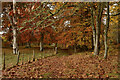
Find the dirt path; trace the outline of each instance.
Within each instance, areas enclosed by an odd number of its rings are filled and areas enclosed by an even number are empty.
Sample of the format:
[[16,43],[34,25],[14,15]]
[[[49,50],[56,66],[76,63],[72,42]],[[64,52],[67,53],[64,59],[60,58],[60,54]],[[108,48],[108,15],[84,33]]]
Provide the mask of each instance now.
[[110,55],[106,61],[105,59],[104,61],[103,56],[93,56],[89,51],[89,53],[82,55],[84,54],[77,54],[68,56],[56,57],[58,56],[49,57],[44,59],[40,59],[34,62],[27,64],[21,65],[11,69],[8,71],[4,70],[3,72],[3,76],[9,78],[103,78],[108,77],[117,78],[118,76],[118,72],[117,65],[118,67],[117,59],[118,59],[117,55],[111,56]]

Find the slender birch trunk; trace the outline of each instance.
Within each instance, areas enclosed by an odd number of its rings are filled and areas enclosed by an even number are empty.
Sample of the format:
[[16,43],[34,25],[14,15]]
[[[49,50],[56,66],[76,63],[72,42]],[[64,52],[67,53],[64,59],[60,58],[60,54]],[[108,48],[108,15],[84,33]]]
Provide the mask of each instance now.
[[108,50],[107,42],[107,39],[108,35],[107,37],[109,25],[109,2],[107,2],[107,17],[105,29],[104,41],[105,49],[104,57],[106,60],[107,56]]
[[17,54],[18,51],[17,46],[17,38],[15,37],[17,37],[16,33],[16,29],[13,28],[13,54]]
[[13,0],[13,11],[14,15],[13,18],[13,22],[12,20],[8,13],[9,11],[8,7],[6,10],[7,10],[7,14],[6,14],[9,20],[11,25],[12,25],[13,33],[13,54],[17,54],[18,50],[17,43],[17,30],[16,26],[17,28],[16,23],[17,23],[15,17],[16,17],[15,10],[16,2],[17,1]]
[[55,42],[55,54],[59,53],[58,52],[57,42],[56,44]]
[[43,33],[41,33],[41,37],[40,44],[40,51],[43,51],[43,41],[44,37]]
[[16,23],[17,25],[16,18],[16,11],[15,13],[16,2],[17,1],[13,0],[13,14],[14,12],[13,21],[13,54],[17,54],[18,50],[17,43],[17,26]]

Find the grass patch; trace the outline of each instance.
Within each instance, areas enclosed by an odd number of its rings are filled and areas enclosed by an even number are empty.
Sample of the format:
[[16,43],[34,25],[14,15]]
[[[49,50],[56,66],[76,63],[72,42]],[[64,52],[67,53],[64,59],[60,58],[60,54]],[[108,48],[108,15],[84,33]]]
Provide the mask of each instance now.
[[[20,56],[19,63],[22,63],[22,58],[24,63],[29,61],[28,60],[29,57],[31,62],[33,58],[33,49],[35,54],[35,59],[44,58],[45,57],[52,56],[50,55],[54,53],[50,52],[52,53],[46,51],[44,52],[45,51],[41,52],[37,49],[33,48],[19,48],[20,50]],[[14,55],[12,52],[12,48],[2,48],[2,52],[5,52],[5,60],[6,68],[8,68],[14,65],[16,65],[17,59],[17,55]],[[23,57],[24,54],[24,59]],[[3,58],[2,60],[3,63]],[[3,57],[3,55],[1,56]]]
[[[23,59],[23,63],[28,62],[29,57],[31,62],[33,58],[33,49],[35,54],[35,59],[46,58],[47,57],[54,56],[55,55],[59,57],[64,56],[69,56],[69,53],[67,53],[61,50],[58,51],[58,54],[54,54],[54,51],[50,49],[46,49],[42,52],[38,51],[40,50],[34,47],[35,48],[29,48],[19,47],[20,53],[20,57],[19,62],[21,65]],[[8,68],[14,65],[16,65],[17,61],[17,55],[14,55],[12,52],[12,48],[2,48],[2,52],[5,52],[5,60],[6,68]],[[23,57],[24,54],[24,59]],[[2,61],[3,63],[3,60]]]
[[53,73],[46,73],[42,75],[44,78],[49,78],[49,76]]
[[63,53],[65,52],[61,53],[60,52],[57,54],[55,55],[59,57],[64,56],[69,56],[69,54],[67,53]]
[[85,74],[88,76],[91,74],[87,73]]
[[110,73],[107,75],[112,77],[110,78],[118,78],[119,74],[117,73]]

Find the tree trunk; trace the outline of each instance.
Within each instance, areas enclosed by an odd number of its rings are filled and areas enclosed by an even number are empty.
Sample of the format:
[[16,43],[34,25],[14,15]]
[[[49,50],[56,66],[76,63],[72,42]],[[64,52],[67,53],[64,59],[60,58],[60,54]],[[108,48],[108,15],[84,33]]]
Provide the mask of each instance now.
[[13,28],[13,54],[17,54],[18,51],[17,46],[17,38],[16,29]]
[[55,54],[59,53],[58,52],[57,42],[56,44],[55,42]]
[[[12,29],[13,29],[13,43],[12,44],[14,44],[12,45],[13,46],[13,54],[17,54],[18,53],[18,47],[17,47],[18,45],[17,45],[17,29],[16,29],[16,23],[14,17],[13,17],[13,23],[10,17],[9,14],[6,14],[10,22],[10,23],[12,25]],[[14,5],[13,6],[14,7],[13,10],[15,12],[15,8]],[[13,2],[15,4],[15,2]],[[8,9],[7,9],[8,10]],[[9,12],[9,11],[8,11]]]
[[31,48],[31,45],[29,41],[26,43],[26,48]]
[[78,44],[75,44],[74,47],[74,53],[78,52],[77,51],[76,46]]
[[[101,40],[101,48],[104,44],[104,38]],[[103,35],[102,33],[102,37],[104,37],[104,33]]]
[[[99,45],[99,36],[100,32],[99,31],[100,27],[99,29],[100,25],[99,27],[99,15],[97,15],[96,20],[96,38],[95,47],[94,51],[95,49],[94,54],[94,55],[98,55],[99,53],[98,47]],[[100,11],[100,4],[99,2],[99,6],[98,9],[99,7],[98,14]]]
[[91,39],[92,45],[91,43],[92,50],[94,50],[94,46],[93,35],[92,35]]
[[35,53],[33,49],[33,61],[35,61]]
[[15,10],[16,2],[17,1],[13,0],[13,14],[14,12],[13,21],[13,54],[17,54],[18,50],[17,43],[17,26],[16,25],[17,23],[15,17],[16,19],[16,14]]
[[[102,20],[101,22],[102,16],[104,5],[104,3],[101,3],[101,6],[99,16],[99,43],[98,47],[99,49],[98,50],[100,51],[100,40],[101,28],[101,24]],[[99,53],[98,52],[98,54],[99,54]]]
[[[91,24],[93,32],[93,35],[92,39],[93,37],[92,41],[93,39],[93,44],[92,49],[96,49],[95,48],[95,44],[96,38],[96,32],[94,22],[94,12],[92,4],[91,6]],[[94,45],[94,48],[93,47]]]
[[101,25],[101,21],[103,9],[103,6],[100,5],[103,3],[99,3],[98,6],[98,13],[96,19],[96,40],[95,44],[94,55],[99,55],[100,47],[100,37]]
[[[120,15],[118,15],[118,34],[117,43],[120,44]],[[120,9],[118,9],[118,13],[120,13]],[[120,3],[117,4],[120,5]]]
[[20,64],[19,63],[20,56],[20,52],[18,51],[17,61],[16,65]]
[[108,49],[107,42],[107,37],[109,36],[107,36],[109,25],[109,2],[107,2],[107,17],[105,29],[105,33],[104,37],[105,41],[104,39],[105,50],[104,57],[106,60],[107,56]]
[[[2,64],[2,37],[0,37],[0,52],[1,50],[0,54],[1,58],[0,56],[0,64]],[[0,0],[0,13],[2,13],[2,2]],[[2,26],[2,18],[1,16],[0,26]],[[0,70],[1,70],[0,74],[2,74],[2,68]],[[0,76],[1,78],[2,76],[3,75]],[[1,27],[0,29],[1,31]],[[0,66],[2,67],[2,65]]]
[[3,58],[3,70],[5,70],[5,53],[4,51]]
[[43,51],[43,41],[44,37],[43,33],[41,33],[41,37],[40,44],[40,51]]
[[32,43],[28,42],[29,48],[31,48],[31,44]]

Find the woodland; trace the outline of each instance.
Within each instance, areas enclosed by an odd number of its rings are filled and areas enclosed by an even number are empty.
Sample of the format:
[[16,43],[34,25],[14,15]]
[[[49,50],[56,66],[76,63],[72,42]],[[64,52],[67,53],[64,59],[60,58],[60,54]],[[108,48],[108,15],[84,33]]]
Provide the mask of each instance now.
[[30,79],[41,78],[108,78],[112,78],[119,79],[119,61],[118,56],[119,56],[118,52],[120,43],[119,32],[120,34],[120,2],[63,2],[17,2],[13,0],[13,2],[2,2],[2,11],[1,15],[2,19],[1,21],[2,25],[1,27],[2,31],[1,30],[2,36],[1,35],[2,43],[2,48],[3,58],[2,63],[3,61],[2,78],[26,78]]

